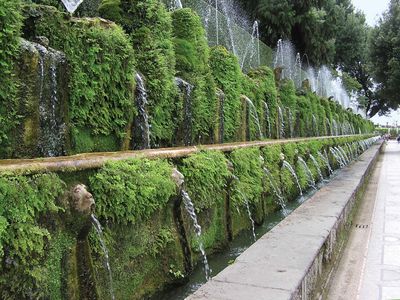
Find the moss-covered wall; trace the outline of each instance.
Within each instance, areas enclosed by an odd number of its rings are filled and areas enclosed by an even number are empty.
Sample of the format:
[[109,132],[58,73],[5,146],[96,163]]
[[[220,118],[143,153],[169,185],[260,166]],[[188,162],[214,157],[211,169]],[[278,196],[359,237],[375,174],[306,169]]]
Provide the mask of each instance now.
[[127,131],[136,112],[134,105],[134,56],[130,41],[121,28],[111,22],[100,19],[82,19],[72,18],[50,6],[25,6],[24,11],[25,16],[24,37],[31,40],[38,36],[44,36],[48,38],[50,47],[64,52],[69,63],[71,71],[69,87],[69,109],[71,140],[71,148],[67,153],[120,150]]
[[[100,299],[108,298],[111,290],[109,275],[104,266],[105,255],[96,231],[92,228],[87,239],[82,233],[89,223],[71,211],[71,207],[66,201],[69,189],[77,183],[86,183],[96,202],[96,215],[103,228],[103,237],[108,250],[113,281],[112,288],[117,299],[141,299],[169,285],[178,283],[185,279],[194,266],[202,261],[199,250],[199,241],[193,230],[193,223],[186,211],[177,186],[172,178],[173,164],[167,160],[132,159],[124,161],[110,162],[100,169],[83,172],[21,176],[3,174],[0,178],[0,254],[1,262],[0,283],[1,297],[6,299],[37,298],[64,299],[82,299],[89,294]],[[275,144],[261,148],[255,147],[236,150],[230,153],[203,151],[186,158],[176,159],[173,162],[185,177],[184,188],[192,199],[202,231],[201,240],[208,254],[219,251],[241,232],[250,229],[251,225],[246,208],[247,203],[256,224],[261,224],[265,217],[281,205],[263,168],[267,170],[284,202],[293,201],[299,193],[291,175],[282,169],[281,152],[296,171],[303,189],[309,189],[306,174],[296,158],[300,155],[306,162],[316,181],[320,180],[317,170],[310,158],[311,153],[326,176],[328,172],[327,167],[317,153],[329,152],[329,147],[340,146],[347,157],[366,150],[357,142],[365,136],[315,140],[298,143]],[[333,156],[329,154],[330,164],[337,169],[338,164]]]
[[20,11],[20,0],[6,0],[0,2],[0,43],[1,47],[0,58],[1,69],[0,84],[0,157],[8,157],[12,151],[10,138],[11,134],[10,133],[19,123],[17,106],[18,108],[18,102],[17,91],[18,83],[17,78],[14,73],[15,62],[19,52],[19,44],[20,30],[22,26],[22,17]]

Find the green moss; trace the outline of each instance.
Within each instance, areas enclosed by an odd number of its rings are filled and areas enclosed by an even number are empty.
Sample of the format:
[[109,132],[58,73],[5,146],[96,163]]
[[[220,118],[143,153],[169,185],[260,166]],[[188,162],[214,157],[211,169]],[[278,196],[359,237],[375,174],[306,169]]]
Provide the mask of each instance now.
[[[52,269],[53,265],[43,264],[47,258],[51,259],[52,240],[51,225],[57,212],[62,209],[56,204],[56,199],[60,197],[65,187],[63,182],[54,174],[45,174],[29,177],[0,177],[0,257],[3,262],[0,266],[0,294],[3,299],[22,299],[31,297],[38,298],[43,298],[54,292],[61,278],[53,278]],[[46,220],[42,219],[43,214],[47,216]]]
[[[261,195],[263,191],[263,173],[262,169],[261,154],[259,148],[245,148],[236,150],[231,153],[230,158],[234,166],[234,175],[238,178],[234,183],[234,191],[232,199],[232,206],[234,209],[243,208],[246,200],[251,204],[258,204],[261,200]],[[245,195],[246,199],[242,196]]]
[[177,10],[172,13],[173,25],[174,43],[176,59],[176,65],[177,75],[195,86],[192,92],[191,106],[192,118],[192,142],[200,136],[200,141],[206,142],[211,140],[215,125],[217,115],[216,110],[217,101],[215,91],[215,84],[209,66],[209,50],[206,38],[206,34],[202,26],[200,17],[194,13],[191,9],[186,8]]
[[152,141],[156,144],[161,144],[170,145],[172,141],[176,126],[176,121],[174,118],[174,113],[177,109],[176,105],[174,101],[177,92],[174,81],[175,69],[175,61],[174,50],[172,40],[172,20],[164,5],[158,0],[110,0],[106,1],[102,1],[100,12],[102,16],[107,17],[121,25],[130,36],[135,50],[135,55],[137,62],[137,69],[145,76],[149,102],[148,105],[152,134]]
[[18,82],[13,72],[15,67],[15,61],[18,56],[20,39],[20,31],[22,24],[22,19],[20,11],[20,0],[6,0],[0,2],[0,43],[1,45],[0,58],[1,71],[0,82],[0,157],[8,156],[13,149],[10,146],[10,132],[20,123],[17,110],[19,102],[17,96],[17,92]]
[[89,179],[93,194],[96,200],[96,211],[99,216],[113,221],[117,223],[127,224],[129,222],[136,222],[148,218],[151,214],[165,205],[176,190],[175,184],[171,179],[172,167],[168,162],[161,160],[134,159],[124,161],[110,162],[97,173]]
[[227,178],[230,175],[227,168],[227,160],[223,154],[224,153],[213,151],[204,151],[206,152],[201,152],[183,160],[182,165],[180,169],[185,177],[186,188],[194,203],[197,211],[200,211],[212,207],[218,202],[222,202],[224,194],[224,188],[226,184]]
[[[134,69],[133,49],[129,40],[120,27],[112,23],[99,19],[77,19],[71,18],[51,7],[43,6],[26,6],[25,11],[26,18],[24,31],[27,38],[41,35],[49,37],[51,47],[64,51],[70,64],[71,72],[69,89],[70,93],[69,113],[72,128],[71,132],[75,133],[78,128],[86,128],[92,136],[98,137],[112,135],[122,143],[125,136],[126,128],[132,121],[135,111],[133,103]],[[90,147],[86,148],[81,146],[80,151],[90,151]]]
[[233,141],[237,138],[241,120],[241,102],[240,98],[242,85],[241,84],[242,75],[237,58],[222,46],[211,48],[210,65],[212,74],[218,88],[219,88],[225,93],[224,114],[224,133],[225,141]]

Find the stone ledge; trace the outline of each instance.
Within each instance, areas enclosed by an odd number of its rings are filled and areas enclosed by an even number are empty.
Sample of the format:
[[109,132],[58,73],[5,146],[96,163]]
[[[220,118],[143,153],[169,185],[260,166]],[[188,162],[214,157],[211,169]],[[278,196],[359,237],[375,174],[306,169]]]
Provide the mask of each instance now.
[[236,259],[235,263],[226,268],[187,299],[232,299],[263,299],[267,300],[294,299],[308,299],[313,297],[318,286],[323,283],[325,274],[330,270],[334,256],[340,246],[340,236],[347,232],[356,198],[361,194],[369,174],[376,161],[382,144],[371,146],[358,160],[342,170],[340,174],[303,204],[284,220],[261,238]]

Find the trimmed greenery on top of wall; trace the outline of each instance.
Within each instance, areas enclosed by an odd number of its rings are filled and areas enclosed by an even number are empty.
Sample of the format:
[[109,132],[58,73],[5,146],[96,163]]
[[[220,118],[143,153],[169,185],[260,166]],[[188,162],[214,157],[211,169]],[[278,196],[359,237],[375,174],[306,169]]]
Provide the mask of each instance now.
[[167,161],[162,160],[134,159],[124,161],[110,162],[97,173],[89,178],[94,197],[96,200],[96,212],[100,217],[111,220],[116,223],[124,224],[131,223],[148,218],[152,213],[166,205],[172,195],[176,194],[176,186],[171,177],[172,171],[172,167]]
[[133,104],[134,94],[134,58],[133,51],[128,38],[119,26],[107,21],[99,19],[82,19],[72,18],[50,6],[26,6],[24,10],[26,18],[24,30],[26,38],[32,38],[39,35],[48,37],[52,48],[64,51],[71,66],[69,114],[71,122],[71,130],[73,145],[81,152],[100,151],[102,147],[86,140],[96,139],[97,137],[114,136],[116,140],[110,150],[119,150],[126,133],[126,127],[131,123],[136,111]]
[[198,137],[201,136],[200,141],[209,141],[213,134],[216,117],[216,102],[215,86],[209,65],[209,61],[210,53],[206,38],[206,34],[201,22],[200,17],[189,8],[177,10],[172,13],[174,42],[176,61],[176,75],[187,81],[194,86],[191,99],[192,133],[191,131],[192,141],[198,141]]
[[9,139],[8,135],[12,129],[16,127],[19,122],[16,108],[18,107],[17,90],[18,85],[17,80],[18,80],[13,73],[14,69],[15,60],[19,52],[20,34],[20,30],[22,26],[22,17],[20,11],[20,0],[4,0],[0,2],[0,43],[1,47],[0,54],[0,111],[0,157],[9,152]]
[[225,99],[223,113],[224,111],[224,133],[225,141],[235,141],[238,135],[238,130],[240,126],[241,106],[241,101],[240,99],[242,87],[241,81],[243,76],[240,67],[237,57],[221,46],[218,46],[211,49],[210,64],[211,69],[216,85],[225,93]]
[[120,24],[130,36],[135,50],[135,55],[137,62],[137,69],[145,76],[149,103],[148,102],[149,119],[151,126],[151,136],[153,144],[161,144],[170,145],[173,138],[176,124],[173,115],[176,110],[174,100],[176,97],[177,91],[174,80],[175,72],[175,58],[172,40],[172,22],[170,14],[159,0],[106,0],[102,2],[99,10],[102,17],[108,18]]

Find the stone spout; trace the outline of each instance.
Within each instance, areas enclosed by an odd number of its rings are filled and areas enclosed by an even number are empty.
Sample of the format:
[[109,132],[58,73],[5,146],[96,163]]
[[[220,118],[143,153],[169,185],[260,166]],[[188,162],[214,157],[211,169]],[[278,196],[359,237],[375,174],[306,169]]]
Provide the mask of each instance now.
[[87,191],[87,187],[83,184],[79,184],[74,186],[71,190],[71,195],[70,199],[72,208],[76,211],[80,213],[85,215],[89,215],[94,212],[95,206],[95,202],[93,197],[91,193]]
[[171,176],[175,183],[178,189],[181,190],[183,186],[184,182],[184,175],[180,172],[176,169],[178,168],[173,168]]

